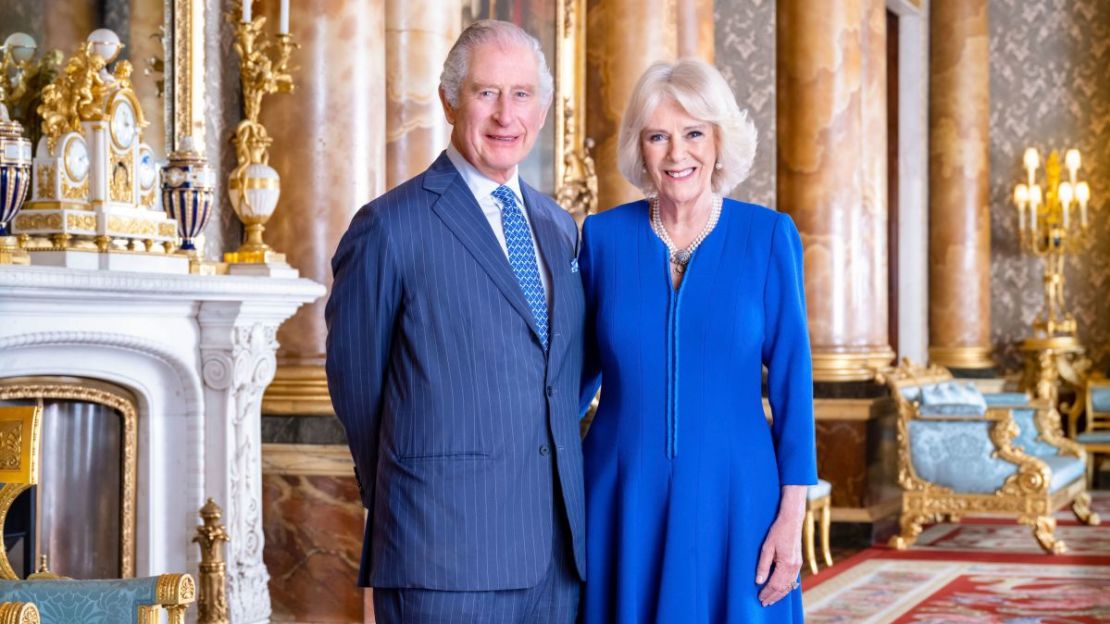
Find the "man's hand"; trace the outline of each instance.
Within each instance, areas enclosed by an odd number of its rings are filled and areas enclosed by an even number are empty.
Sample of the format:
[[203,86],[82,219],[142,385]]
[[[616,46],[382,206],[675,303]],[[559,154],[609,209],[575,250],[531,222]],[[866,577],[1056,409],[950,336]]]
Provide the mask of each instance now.
[[801,537],[808,486],[788,485],[782,487],[782,496],[778,514],[770,529],[761,549],[756,572],[756,583],[763,586],[758,597],[764,607],[772,605],[797,588],[796,582],[802,563]]

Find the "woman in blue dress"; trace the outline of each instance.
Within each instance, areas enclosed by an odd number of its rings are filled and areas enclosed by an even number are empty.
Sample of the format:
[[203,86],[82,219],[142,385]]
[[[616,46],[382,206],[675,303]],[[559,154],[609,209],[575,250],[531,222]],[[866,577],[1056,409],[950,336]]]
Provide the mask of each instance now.
[[[803,614],[798,578],[801,562],[801,536],[807,486],[816,482],[811,363],[803,288],[801,239],[790,217],[759,206],[722,198],[749,173],[757,134],[718,71],[700,60],[652,66],[638,82],[622,124],[619,161],[622,174],[648,197],[586,219],[580,263],[587,301],[587,369],[583,385],[584,406],[603,383],[599,407],[584,443],[587,514],[587,577],[581,614],[585,624],[802,622]],[[765,419],[761,389],[763,367],[774,424]]]

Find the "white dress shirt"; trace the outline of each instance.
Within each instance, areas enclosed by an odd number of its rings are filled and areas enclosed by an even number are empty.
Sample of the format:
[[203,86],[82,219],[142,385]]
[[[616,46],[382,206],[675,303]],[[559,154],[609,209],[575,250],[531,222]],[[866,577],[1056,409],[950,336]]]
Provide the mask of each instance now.
[[[483,175],[455,148],[453,144],[449,144],[446,150],[447,155],[476,199],[507,259],[508,251],[502,223],[501,204],[491,195],[501,184]],[[514,169],[513,174],[504,184],[512,190],[522,211],[526,224],[531,235],[540,279],[545,292],[545,296],[550,316],[552,310],[549,274],[538,244],[521,192],[518,169]]]

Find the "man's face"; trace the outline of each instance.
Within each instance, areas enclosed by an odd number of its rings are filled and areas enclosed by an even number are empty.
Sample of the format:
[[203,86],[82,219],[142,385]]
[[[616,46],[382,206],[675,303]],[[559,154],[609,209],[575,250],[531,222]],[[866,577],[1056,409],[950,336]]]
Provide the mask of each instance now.
[[476,46],[472,51],[467,75],[460,88],[457,107],[449,106],[441,90],[441,98],[448,122],[453,124],[452,144],[482,174],[499,183],[507,181],[518,164],[526,158],[544,124],[549,104],[540,93],[537,58],[531,49],[520,44],[491,42]]

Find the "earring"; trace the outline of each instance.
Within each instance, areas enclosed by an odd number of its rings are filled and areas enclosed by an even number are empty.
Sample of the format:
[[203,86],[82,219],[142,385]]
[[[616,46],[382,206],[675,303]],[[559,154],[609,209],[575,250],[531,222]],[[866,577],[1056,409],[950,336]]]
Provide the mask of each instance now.
[[647,170],[646,166],[642,166],[641,168],[643,173],[647,173],[648,170]]
[[719,161],[715,163],[715,169],[719,171],[723,169],[723,165]]

